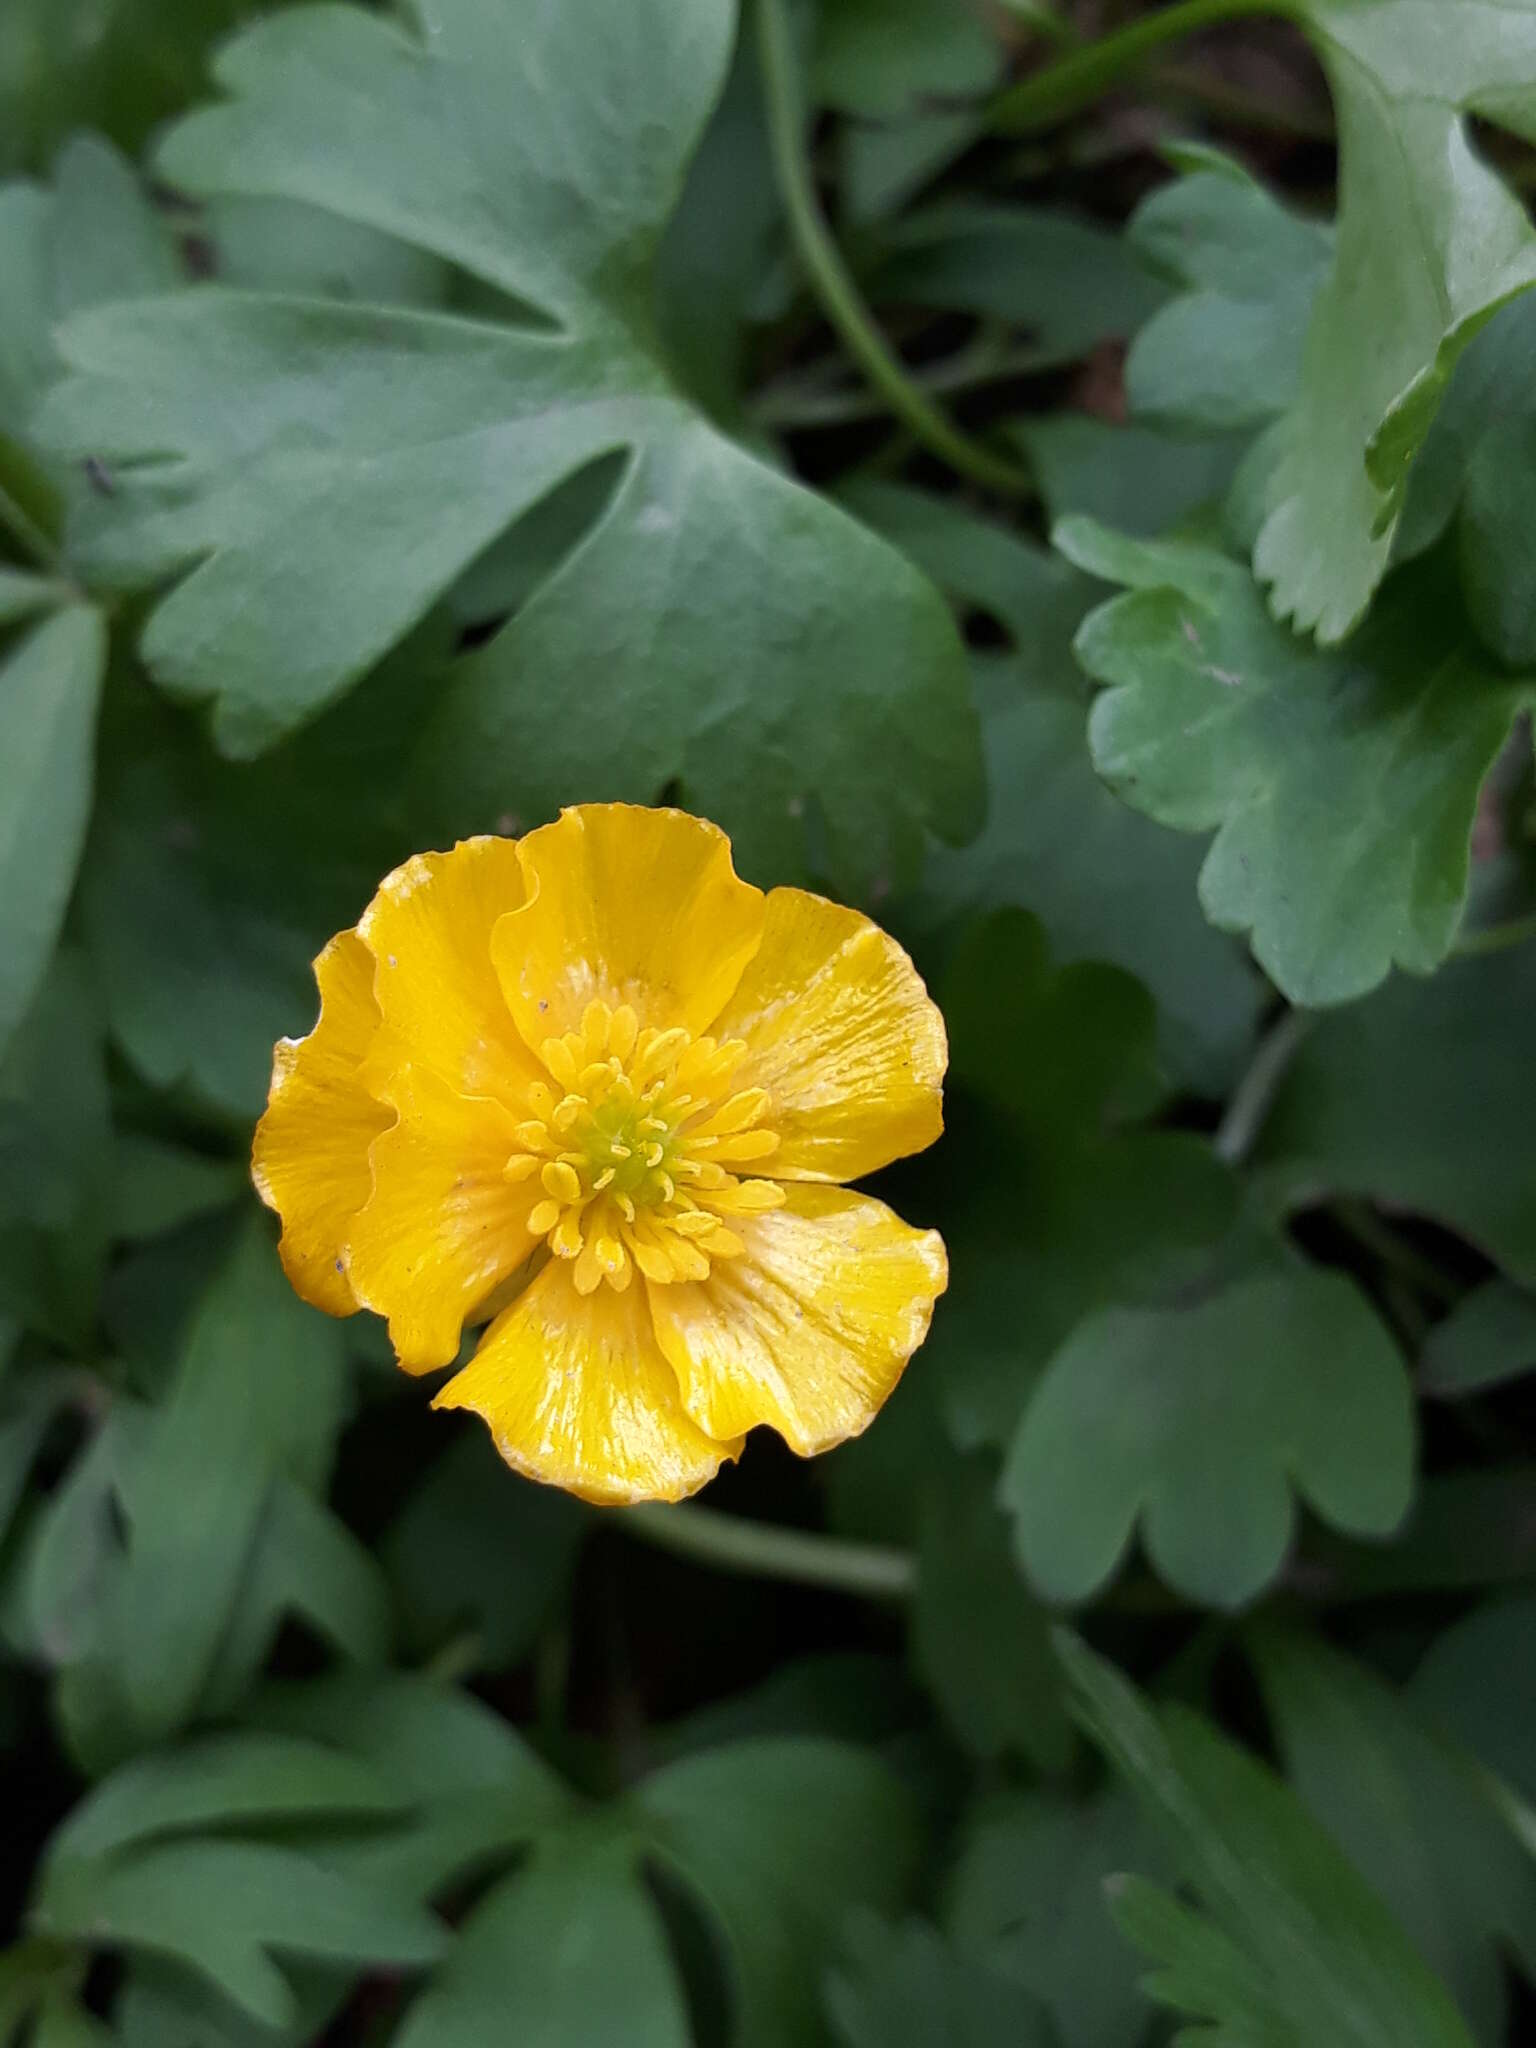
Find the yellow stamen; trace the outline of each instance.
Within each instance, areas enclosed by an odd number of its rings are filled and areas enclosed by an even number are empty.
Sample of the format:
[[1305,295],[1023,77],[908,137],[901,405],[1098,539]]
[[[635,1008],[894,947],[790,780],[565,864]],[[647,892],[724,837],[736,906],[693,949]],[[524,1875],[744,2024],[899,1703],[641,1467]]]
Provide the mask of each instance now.
[[543,1195],[530,1212],[529,1227],[557,1256],[574,1262],[573,1283],[585,1295],[606,1284],[623,1291],[637,1272],[655,1286],[707,1280],[714,1260],[741,1256],[747,1245],[723,1218],[763,1214],[782,1203],[783,1193],[771,1180],[739,1181],[730,1167],[772,1154],[779,1137],[763,1123],[772,1108],[766,1089],[729,1085],[747,1050],[743,1042],[691,1037],[682,1027],[642,1028],[633,1007],[592,1001],[584,1009],[580,1029],[543,1042],[539,1054],[555,1087],[538,1080],[528,1091],[529,1120],[517,1132],[522,1148],[505,1171],[519,1181],[538,1172]]
[[563,1160],[547,1163],[542,1169],[541,1180],[546,1192],[560,1202],[568,1204],[581,1201],[583,1192],[580,1179],[574,1167]]

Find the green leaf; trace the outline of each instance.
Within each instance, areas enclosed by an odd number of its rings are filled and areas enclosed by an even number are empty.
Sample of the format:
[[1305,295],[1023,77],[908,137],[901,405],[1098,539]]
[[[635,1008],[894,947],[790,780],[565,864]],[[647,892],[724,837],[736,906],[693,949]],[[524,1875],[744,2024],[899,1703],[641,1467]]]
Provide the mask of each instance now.
[[141,643],[149,667],[174,692],[214,700],[213,729],[223,750],[248,756],[310,718],[398,641],[485,547],[566,478],[602,457],[627,450],[626,474],[602,516],[547,583],[436,691],[419,770],[457,824],[542,814],[569,796],[651,799],[670,781],[740,837],[748,864],[801,865],[806,805],[823,806],[835,867],[864,878],[911,869],[925,828],[961,838],[974,811],[979,765],[958,640],[935,593],[896,556],[826,503],[715,433],[674,389],[650,331],[650,263],[696,137],[720,89],[734,25],[726,0],[646,1],[614,20],[598,0],[530,14],[510,1],[455,0],[434,10],[429,42],[358,8],[297,10],[245,32],[219,61],[231,99],[180,124],[160,152],[164,175],[190,192],[300,199],[430,250],[542,317],[539,326],[209,291],[133,303],[68,325],[64,344],[78,374],[49,401],[50,431],[74,453],[136,460],[81,551],[94,575],[139,586],[198,564],[154,610]]
[[[1010,1551],[1007,1525],[994,1504],[994,1465],[988,1458],[945,1459],[921,1491],[917,1587],[912,1616],[912,1646],[915,1663],[962,1743],[983,1760],[1020,1751],[1042,1772],[1063,1772],[1071,1763],[1075,1747],[1072,1728],[1061,1705],[1058,1672],[1050,1649],[1046,1616],[1021,1580]],[[925,1463],[933,1466],[931,1441]]]
[[528,1829],[564,1812],[568,1802],[549,1770],[502,1718],[471,1695],[407,1673],[340,1672],[316,1681],[272,1683],[247,1704],[246,1716],[254,1726],[323,1743],[362,1758],[388,1782],[425,1801],[464,1789],[484,1794],[496,1787],[523,1800]]
[[72,604],[34,628],[0,660],[0,1050],[4,1047],[34,999],[58,938],[84,840],[91,800],[97,706],[106,656],[106,632],[98,611]]
[[[772,159],[755,36],[738,34],[734,59],[722,92],[687,171],[682,191],[657,254],[657,317],[666,349],[688,391],[717,422],[732,426],[742,419],[747,369],[747,328],[770,297],[787,297],[793,278],[785,258],[785,227]],[[563,554],[590,522],[589,512],[557,551]]]
[[686,2048],[692,2038],[682,1988],[671,1957],[659,1911],[639,1875],[635,1843],[597,1839],[587,1844],[578,1834],[570,1844],[538,1852],[529,1865],[495,1889],[469,1917],[447,1963],[413,2008],[396,2038],[398,2048],[499,2048],[510,2039],[534,2048],[562,2043],[622,2041],[629,2048]]
[[244,290],[410,305],[439,305],[448,298],[452,275],[448,265],[426,252],[396,238],[302,202],[231,195],[209,201],[200,225],[215,253],[219,281]]
[[1506,2039],[1508,1998],[1503,1959],[1506,1950],[1519,1958],[1528,1974],[1536,1970],[1536,1860],[1510,1829],[1478,1771],[1453,1746],[1436,1738],[1392,1689],[1324,1644],[1263,1631],[1254,1638],[1254,1655],[1288,1777],[1312,1811],[1414,1938],[1423,1958],[1451,1988],[1477,2036],[1492,2048]]
[[1505,1780],[1531,1807],[1536,1808],[1536,1596],[1527,1593],[1478,1606],[1437,1637],[1414,1673],[1409,1694],[1427,1718],[1445,1728],[1490,1771]]
[[[195,1667],[210,1649],[207,1630],[225,1601],[216,1590],[243,1562],[253,1520],[271,1472],[288,1470],[312,1486],[323,1485],[346,1393],[338,1330],[294,1298],[273,1258],[265,1222],[253,1222],[209,1292],[192,1330],[172,1395],[134,1494],[126,1503],[134,1564],[123,1591],[131,1686],[141,1688],[145,1707],[171,1718],[183,1710]],[[196,1557],[189,1557],[188,1531],[197,1530]]]
[[0,624],[8,625],[27,618],[41,611],[52,611],[66,594],[65,589],[56,579],[15,569],[0,562]]
[[474,1670],[504,1670],[526,1656],[549,1616],[567,1601],[578,1551],[591,1521],[571,1496],[512,1477],[482,1430],[453,1442],[413,1492],[386,1537],[381,1552],[400,1599],[407,1630],[417,1649],[425,1653],[470,1630]]
[[[246,1678],[271,1641],[279,1614],[295,1601],[325,1602],[328,1560],[300,1542],[289,1554],[302,1568],[295,1577],[274,1573],[269,1552],[271,1503],[296,1479],[306,1488],[323,1485],[346,1391],[345,1362],[338,1328],[297,1301],[281,1274],[264,1220],[254,1221],[205,1293],[166,1403],[118,1450],[111,1482],[126,1531],[93,1605],[93,1621],[65,1655],[63,1709],[78,1750],[98,1764],[172,1731],[231,1689],[231,1668]],[[356,1600],[376,1599],[373,1571],[351,1537],[342,1538],[362,1564],[346,1582]],[[377,1651],[382,1618],[362,1629],[359,1649]],[[300,1538],[306,1526],[302,1507],[296,1511]]]
[[65,1372],[46,1369],[23,1373],[6,1383],[0,1397],[0,1544],[2,1544],[24,1495],[29,1474],[57,1413],[79,1392]]
[[1528,947],[1453,962],[1431,981],[1397,981],[1367,1003],[1321,1020],[1303,1043],[1276,1098],[1256,1158],[1272,1171],[1295,1202],[1334,1192],[1364,1196],[1442,1222],[1472,1240],[1522,1285],[1536,1288],[1536,1189],[1522,1145],[1509,1141],[1527,1119],[1532,1065],[1528,1021],[1536,994],[1536,949]]
[[32,1914],[33,1927],[52,1936],[174,1957],[201,1973],[246,2013],[279,2028],[294,2014],[294,1996],[272,1953],[406,1968],[433,1963],[448,1945],[441,1924],[428,1914],[290,1848],[248,1841],[187,1840],[157,1844],[102,1862],[69,1863],[51,1872]]
[[1175,527],[1224,499],[1246,442],[1240,437],[1174,435],[1136,424],[1117,424],[1080,412],[1064,411],[1026,417],[1014,423],[1011,430],[1030,460],[1050,521],[1079,517],[1110,521],[1132,533],[1154,537]]
[[1136,212],[1127,229],[1127,240],[1149,266],[1171,278],[1182,290],[1138,332],[1126,363],[1126,393],[1133,414],[1151,423],[1221,432],[1259,426],[1289,406],[1298,395],[1304,334],[1313,302],[1333,253],[1328,230],[1291,212],[1230,159],[1220,159],[1158,189]]
[[333,1836],[322,1845],[325,1861],[402,1900],[433,1897],[451,1880],[508,1858],[519,1846],[566,1821],[573,1803],[565,1787],[505,1721],[471,1696],[412,1675],[352,1671],[314,1682],[268,1685],[246,1706],[246,1718],[255,1726],[315,1742],[359,1759],[387,1785],[410,1798],[419,1809],[407,1823],[379,1832]]
[[84,127],[108,129],[120,146],[135,150],[156,123],[181,106],[200,81],[208,47],[248,10],[248,0],[18,0],[7,12],[4,63],[0,65],[0,166],[8,171],[36,167],[69,132]]
[[950,201],[915,211],[886,230],[864,287],[873,299],[989,315],[1027,333],[1021,353],[1008,355],[1011,368],[1041,369],[1078,360],[1100,342],[1126,339],[1151,317],[1167,296],[1164,288],[1145,271],[1121,238],[1088,220],[1033,208]]
[[128,1966],[113,2011],[114,2038],[121,2048],[302,2048],[324,2033],[352,1988],[352,1976],[344,1967],[300,1960],[284,1970],[296,1998],[291,2020],[278,2032],[232,2005],[212,1984],[173,1961],[147,1956],[136,1956]]
[[1492,1279],[1472,1291],[1431,1332],[1423,1347],[1419,1382],[1426,1393],[1454,1400],[1491,1389],[1536,1368],[1536,1299],[1505,1282]]
[[87,1653],[96,1632],[103,1600],[118,1562],[119,1548],[114,1522],[115,1488],[144,1422],[143,1414],[130,1401],[116,1402],[89,1443],[21,1530],[14,1565],[4,1587],[3,1625],[6,1643],[19,1655],[40,1664],[64,1666]]
[[1314,1533],[1303,1569],[1304,1583],[1351,1602],[1430,1592],[1464,1592],[1528,1582],[1536,1571],[1536,1529],[1527,1509],[1536,1480],[1536,1464],[1511,1463],[1487,1468],[1462,1468],[1424,1479],[1412,1515],[1391,1545],[1351,1543],[1320,1529]]
[[235,1604],[208,1675],[203,1706],[208,1713],[226,1712],[244,1697],[288,1621],[304,1622],[318,1640],[357,1664],[375,1666],[387,1659],[393,1642],[394,1620],[386,1581],[369,1549],[332,1509],[286,1473],[278,1472],[271,1485],[255,1533]]
[[1255,957],[1293,1002],[1314,1007],[1348,1001],[1372,990],[1397,965],[1428,974],[1451,950],[1467,892],[1470,839],[1480,788],[1534,689],[1491,671],[1465,642],[1444,575],[1420,569],[1390,587],[1346,655],[1315,653],[1270,619],[1245,569],[1199,548],[1136,548],[1083,522],[1068,522],[1055,537],[1071,560],[1136,588],[1090,615],[1077,639],[1078,659],[1106,690],[1093,707],[1090,738],[1095,766],[1121,798],[1160,822],[1189,832],[1217,832],[1200,874],[1200,901],[1213,924],[1249,934]]
[[117,1135],[114,1151],[112,1234],[115,1240],[139,1243],[226,1207],[244,1196],[249,1183],[245,1160],[214,1158],[145,1134],[128,1132]]
[[0,1063],[0,1311],[71,1349],[88,1344],[106,1249],[111,1167],[109,1109],[98,1001],[79,954],[69,948],[61,950]]
[[79,1971],[69,1948],[45,1940],[21,1939],[0,1950],[0,2039],[8,2043],[48,1993],[61,1985],[69,1986],[76,1980]]
[[1413,1487],[1415,1434],[1411,1388],[1388,1331],[1353,1284],[1336,1273],[1299,1267],[1240,1282],[1189,1308],[1100,1310],[1084,1319],[1048,1365],[1027,1407],[1004,1469],[999,1498],[1014,1517],[1019,1556],[1032,1582],[1050,1600],[1084,1601],[1112,1576],[1138,1526],[1150,1561],[1165,1582],[1202,1603],[1231,1609],[1253,1598],[1279,1571],[1294,1530],[1293,1490],[1332,1525],[1357,1535],[1390,1536],[1408,1511]]
[[898,116],[930,100],[981,97],[998,83],[1004,53],[981,12],[944,0],[825,0],[819,10],[811,80],[815,102],[877,120]]
[[170,229],[153,208],[133,167],[99,136],[76,135],[59,151],[51,187],[24,181],[0,187],[0,253],[10,285],[0,317],[0,434],[25,448],[28,459],[48,473],[45,487],[61,488],[68,480],[36,438],[38,408],[65,368],[56,346],[56,325],[70,315],[117,298],[174,288],[182,279],[182,267]]
[[949,1424],[961,1445],[1010,1442],[1030,1386],[1082,1317],[1099,1303],[1153,1301],[1183,1293],[1219,1259],[1238,1212],[1235,1185],[1204,1139],[1186,1131],[1147,1130],[1135,1120],[1159,1104],[1154,1011],[1145,991],[1128,974],[1091,962],[1053,970],[1040,926],[1020,912],[1003,912],[972,927],[962,939],[940,991],[952,1042],[950,1129],[939,1168],[950,1182],[949,1228],[967,1255],[955,1262],[950,1292],[925,1351],[925,1369],[940,1376]]
[[648,1776],[630,1798],[631,1811],[660,1856],[706,1904],[724,1939],[731,1962],[739,2048],[787,2048],[815,2039],[820,1972],[832,1951],[841,1917],[856,1904],[889,1910],[903,1902],[918,1848],[913,1816],[903,1789],[872,1756],[830,1742],[763,1738],[689,1756]]
[[1536,4],[1531,0],[1463,0],[1453,9],[1425,0],[1298,0],[1292,12],[1311,30],[1332,90],[1341,139],[1336,260],[1308,332],[1300,400],[1286,419],[1284,453],[1253,559],[1279,613],[1333,643],[1358,624],[1386,567],[1412,461],[1421,446],[1458,354],[1499,307],[1536,281],[1536,239],[1521,201],[1474,149],[1467,116],[1476,115],[1527,138],[1536,133],[1530,90],[1536,75]]
[[293,1736],[243,1731],[212,1736],[132,1760],[110,1776],[76,1807],[50,1841],[49,1866],[103,1858],[166,1836],[236,1828],[243,1824],[343,1816],[386,1816],[409,1804],[409,1792],[389,1782],[359,1759]]
[[1080,1803],[1055,1793],[1029,1792],[985,1799],[966,1821],[946,1888],[943,1923],[960,1952],[1023,1984],[1048,2007],[1063,2048],[1106,2048],[1106,2044],[1133,2044],[1145,2035],[1150,2010],[1135,1981],[1134,1959],[1117,1935],[1106,1905],[1105,1881],[1128,1866],[1161,1871],[1164,1857],[1153,1833],[1126,1794],[1113,1786]]
[[1053,2048],[1054,2036],[1041,2005],[1021,1984],[981,1963],[957,1955],[934,1929],[918,1919],[892,1926],[873,1915],[861,1915],[850,1925],[844,1946],[844,1960],[829,1976],[825,2000],[835,2036],[844,2048]]
[[1236,945],[1210,927],[1194,897],[1199,854],[1182,836],[1152,825],[1110,795],[1092,771],[1085,742],[1086,706],[1070,642],[1095,593],[1089,580],[1025,538],[957,509],[953,501],[888,484],[860,483],[843,501],[900,546],[942,587],[1003,625],[1013,643],[1011,655],[973,660],[973,690],[980,711],[988,780],[987,816],[979,835],[964,849],[933,848],[918,891],[899,909],[902,922],[946,938],[968,912],[1022,906],[1040,919],[1059,961],[1106,960],[1138,976],[1157,1001],[1160,1050],[1173,1076],[1206,1094],[1223,1094],[1245,1056],[1261,1000],[1260,985]]
[[1173,1706],[1155,1713],[1115,1669],[1063,1631],[1058,1645],[1085,1726],[1164,1834],[1179,1871],[1200,1900],[1197,1913],[1144,1885],[1122,1895],[1124,1928],[1164,1969],[1146,1985],[1153,1996],[1213,2026],[1190,2040],[1292,2048],[1471,2048],[1471,2039],[1443,1985],[1422,1962],[1400,1925],[1291,1791],[1263,1766],[1188,1710]]
[[1522,296],[1492,319],[1462,355],[1411,475],[1402,521],[1395,537],[1395,560],[1419,555],[1452,529],[1469,616],[1484,641],[1503,661],[1522,668],[1536,664],[1536,582],[1531,571],[1536,505],[1529,482],[1536,443],[1536,414],[1526,390],[1525,369],[1536,334],[1536,304]]
[[105,2025],[67,1995],[55,1992],[46,1999],[39,2012],[29,2048],[112,2048],[114,2037]]
[[216,759],[190,721],[156,700],[141,681],[109,688],[102,719],[102,784],[80,881],[84,932],[103,985],[114,1039],[134,1068],[156,1089],[184,1086],[245,1129],[265,1103],[274,1040],[307,1029],[315,1013],[310,961],[334,931],[355,922],[381,876],[426,839],[398,795],[399,765],[410,729],[396,673],[376,677],[321,725],[259,763],[235,766]]

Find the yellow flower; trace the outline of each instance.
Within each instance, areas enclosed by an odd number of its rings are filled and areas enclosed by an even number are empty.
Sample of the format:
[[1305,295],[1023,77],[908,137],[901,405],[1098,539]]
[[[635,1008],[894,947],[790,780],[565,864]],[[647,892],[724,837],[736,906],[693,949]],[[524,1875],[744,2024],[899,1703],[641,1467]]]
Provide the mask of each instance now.
[[839,1185],[930,1144],[941,1130],[944,1024],[905,952],[863,915],[793,888],[762,892],[737,877],[720,830],[678,811],[594,804],[516,841],[486,836],[412,859],[385,880],[356,928],[334,937],[315,962],[322,1011],[310,1037],[280,1042],[252,1163],[258,1192],[283,1219],[281,1258],[298,1293],[334,1315],[365,1307],[384,1315],[402,1368],[424,1373],[456,1359],[465,1322],[491,1321],[471,1362],[438,1392],[435,1405],[475,1409],[514,1468],[602,1503],[682,1498],[707,1482],[755,1423],[770,1424],[803,1456],[825,1450],[867,1426],[924,1336],[948,1272],[942,1240]]

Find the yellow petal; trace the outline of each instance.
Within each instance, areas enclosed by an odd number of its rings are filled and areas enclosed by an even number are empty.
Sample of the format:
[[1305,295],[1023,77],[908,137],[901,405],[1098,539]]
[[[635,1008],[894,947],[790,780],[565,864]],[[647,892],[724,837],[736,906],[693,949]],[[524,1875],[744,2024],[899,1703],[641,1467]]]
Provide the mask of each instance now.
[[313,964],[321,999],[319,1020],[308,1038],[282,1041],[276,1046],[268,1105],[255,1131],[252,1174],[260,1198],[283,1218],[280,1258],[293,1286],[303,1299],[333,1315],[351,1315],[359,1305],[347,1278],[342,1252],[352,1219],[370,1193],[369,1145],[392,1118],[362,1087],[358,1071],[378,1027],[379,1013],[372,994],[373,960],[354,931],[345,931],[331,940]]
[[516,1146],[515,1125],[506,1107],[488,1097],[462,1097],[429,1070],[404,1066],[388,1084],[400,1119],[372,1143],[373,1193],[352,1222],[348,1246],[348,1271],[358,1302],[389,1318],[390,1336],[402,1366],[416,1373],[449,1364],[459,1351],[463,1322],[535,1248],[527,1220],[539,1192],[536,1181],[509,1182],[503,1169]]
[[731,1077],[735,1088],[763,1087],[771,1098],[765,1119],[781,1140],[767,1170],[780,1179],[851,1181],[931,1144],[942,1131],[942,1083],[948,1059],[943,1019],[904,950],[866,916],[799,889],[777,888],[768,895],[762,943],[713,1029],[716,1038],[745,1040],[749,1051]]
[[703,1487],[724,1460],[738,1456],[740,1441],[715,1441],[697,1428],[682,1408],[675,1376],[656,1346],[641,1285],[619,1294],[606,1285],[583,1297],[568,1262],[550,1261],[523,1295],[489,1328],[473,1361],[437,1394],[434,1406],[473,1409],[484,1418],[503,1457],[515,1470],[603,1505],[679,1499]]
[[529,901],[500,921],[491,946],[506,998],[530,1046],[580,1028],[589,1002],[632,1010],[641,1026],[703,1031],[731,994],[760,937],[763,893],[736,877],[724,833],[680,811],[614,804],[574,807],[518,843]]
[[518,1106],[542,1073],[511,1018],[490,957],[490,937],[499,918],[525,901],[523,873],[513,840],[484,836],[459,842],[451,852],[416,855],[383,881],[357,928],[376,963],[375,990],[383,1025],[365,1078],[378,1094],[394,1066],[405,1062],[430,1071],[464,1096],[491,1096]]
[[769,1423],[802,1456],[821,1452],[864,1429],[894,1388],[909,1357],[927,1333],[935,1299],[948,1282],[944,1245],[936,1233],[911,1229],[880,1202],[843,1190],[802,1183],[790,1186],[784,1208],[738,1220],[746,1251],[714,1265],[707,1281],[648,1288],[657,1340],[677,1374],[687,1412],[711,1436],[739,1435],[756,1423]]

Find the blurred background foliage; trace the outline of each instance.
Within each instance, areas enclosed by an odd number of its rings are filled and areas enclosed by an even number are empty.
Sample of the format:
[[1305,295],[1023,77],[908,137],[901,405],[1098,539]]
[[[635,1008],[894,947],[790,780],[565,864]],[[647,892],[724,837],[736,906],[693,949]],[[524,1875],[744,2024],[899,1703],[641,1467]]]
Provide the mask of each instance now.
[[[727,0],[423,0],[414,14],[185,0],[10,0],[0,15],[0,1293],[0,2042],[42,2048],[469,2048],[500,2041],[655,2048],[1144,2048],[1172,2037],[1240,2048],[1492,2048],[1536,2038],[1536,1039],[1532,307],[1533,0],[1299,0],[1272,15],[1221,0],[754,0],[740,23]],[[889,1179],[904,1214],[945,1231],[954,1279],[929,1342],[871,1433],[811,1467],[758,1439],[696,1508],[595,1512],[512,1476],[474,1425],[432,1416],[365,1320],[331,1324],[291,1296],[246,1173],[274,1038],[311,1022],[310,958],[409,851],[605,796],[678,800],[725,823],[753,880],[806,880],[866,905],[910,945],[951,1025],[947,1137]]]

